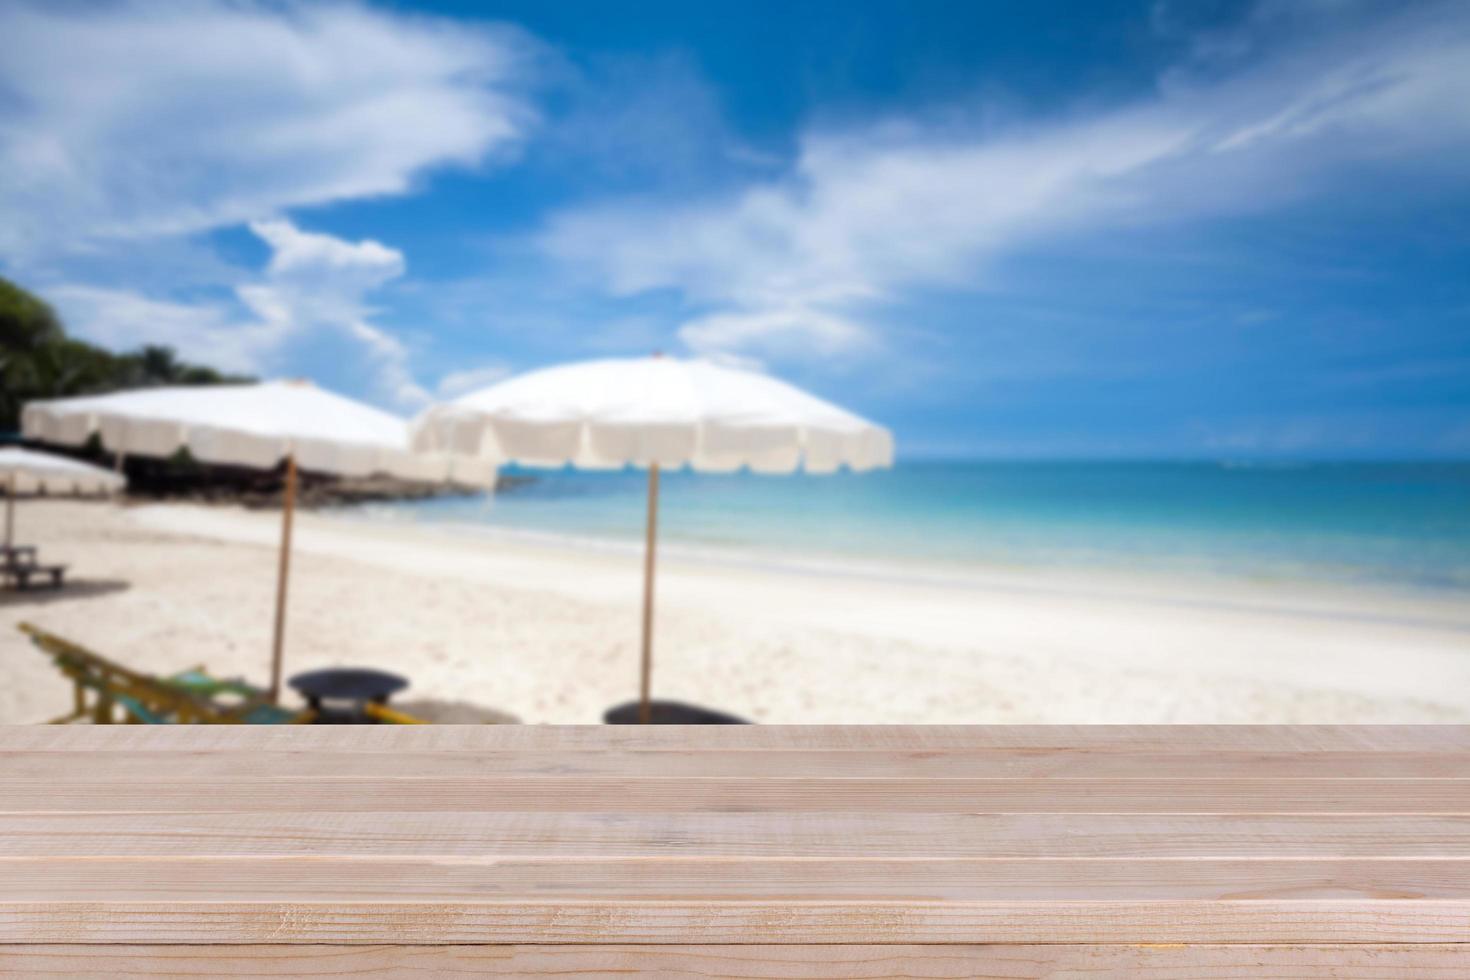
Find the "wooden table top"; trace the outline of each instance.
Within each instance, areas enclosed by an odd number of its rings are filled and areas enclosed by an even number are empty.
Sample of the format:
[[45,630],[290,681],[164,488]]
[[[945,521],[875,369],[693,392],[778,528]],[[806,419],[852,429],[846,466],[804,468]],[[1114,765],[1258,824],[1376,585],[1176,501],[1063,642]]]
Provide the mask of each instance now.
[[1470,930],[1470,727],[312,727],[0,727],[0,944],[205,944],[454,945],[467,950],[486,944],[1048,944],[1415,944],[1423,956],[1459,956]]

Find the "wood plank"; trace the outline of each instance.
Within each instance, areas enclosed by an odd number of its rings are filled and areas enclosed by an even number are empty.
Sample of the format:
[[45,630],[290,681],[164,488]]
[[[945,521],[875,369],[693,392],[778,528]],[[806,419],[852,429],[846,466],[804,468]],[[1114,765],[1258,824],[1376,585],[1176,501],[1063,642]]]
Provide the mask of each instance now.
[[259,751],[273,748],[302,751],[335,748],[351,751],[483,751],[622,750],[671,751],[747,749],[769,752],[806,751],[929,751],[963,749],[1080,749],[1100,752],[1122,750],[1173,753],[1228,751],[1263,752],[1319,751],[1460,752],[1470,750],[1470,725],[1365,726],[1091,726],[372,726],[347,729],[328,726],[0,726],[0,751]]
[[197,813],[0,815],[0,856],[151,857],[343,856],[462,857],[697,857],[1080,858],[1101,859],[1413,857],[1470,858],[1470,817],[1239,815],[1001,814],[747,813],[310,812],[306,813]]
[[154,777],[164,771],[177,780],[207,780],[227,773],[231,779],[313,780],[429,778],[482,780],[502,776],[709,777],[995,779],[1001,778],[1096,779],[1470,779],[1470,752],[1138,752],[1121,748],[1102,752],[1085,749],[952,749],[907,752],[889,751],[789,750],[778,754],[757,750],[503,751],[375,751],[329,748],[311,751],[271,749],[230,754],[227,768],[222,771],[221,754],[215,751],[102,750],[87,752],[16,751],[0,753],[0,783],[14,779],[72,779],[98,783],[130,782]]
[[1470,895],[1470,861],[1437,859],[1151,860],[1026,859],[626,858],[422,858],[258,857],[246,858],[0,858],[4,903],[265,902],[311,905],[354,902],[460,904],[491,901],[564,899],[629,904],[672,901],[728,902],[766,900],[776,904],[807,901],[1000,903],[1005,902],[1124,902],[1349,900],[1407,904],[1426,899],[1458,899]]
[[1470,936],[1470,728],[1148,729],[708,729],[136,728],[0,731],[0,943],[516,944],[701,943],[1444,943]]
[[668,977],[791,978],[795,980],[871,980],[979,978],[983,980],[1057,980],[1084,975],[1092,980],[1199,980],[1277,980],[1324,977],[1358,980],[1460,980],[1470,973],[1470,946],[1460,944],[1240,945],[952,945],[854,946],[736,945],[714,946],[359,946],[293,945],[213,946],[141,946],[33,945],[0,947],[0,974],[20,980],[63,978],[110,980],[119,976],[408,977],[443,975],[521,976],[616,975],[639,972]]
[[1341,780],[999,779],[989,780],[648,777],[500,777],[477,780],[401,777],[396,779],[236,780],[221,777],[180,782],[161,772],[150,779],[119,783],[88,783],[34,778],[5,780],[0,813],[133,812],[547,811],[664,812],[727,811],[998,813],[1175,813],[1470,814],[1470,780]]
[[997,904],[958,902],[654,902],[642,904],[529,900],[454,904],[345,902],[314,905],[273,902],[0,903],[0,943],[146,943],[510,944],[882,943],[1460,943],[1470,934],[1470,907],[1464,900],[1382,901],[1343,900],[1140,902],[1008,902]]

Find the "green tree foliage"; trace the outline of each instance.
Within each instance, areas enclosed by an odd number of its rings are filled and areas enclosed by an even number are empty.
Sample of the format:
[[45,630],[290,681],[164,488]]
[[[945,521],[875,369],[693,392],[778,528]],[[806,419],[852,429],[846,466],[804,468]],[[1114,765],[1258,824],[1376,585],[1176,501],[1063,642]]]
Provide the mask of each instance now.
[[19,427],[19,415],[26,400],[101,393],[148,386],[217,384],[252,380],[180,361],[170,347],[145,346],[133,352],[118,354],[67,336],[62,323],[48,304],[10,281],[0,277],[0,432],[15,432]]

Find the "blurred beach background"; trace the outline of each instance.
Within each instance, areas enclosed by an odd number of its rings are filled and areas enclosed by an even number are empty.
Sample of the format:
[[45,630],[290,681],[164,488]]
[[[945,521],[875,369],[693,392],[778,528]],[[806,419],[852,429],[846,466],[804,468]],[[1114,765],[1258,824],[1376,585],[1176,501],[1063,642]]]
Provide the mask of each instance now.
[[[665,459],[768,470],[800,459],[895,468],[831,476],[663,473],[651,695],[777,723],[1470,722],[1470,4],[1175,0],[645,4],[428,1],[134,3],[0,1],[0,442],[77,455],[129,479],[121,500],[22,499],[4,569],[17,583],[65,563],[66,587],[0,591],[0,723],[43,721],[72,708],[71,684],[15,627],[27,621],[132,669],[165,676],[196,666],[270,687],[275,609],[285,677],[320,666],[377,667],[411,682],[392,703],[430,720],[587,723],[639,695],[646,499],[644,472],[503,469],[496,494],[447,493],[451,446],[474,452],[485,483],[505,460],[639,463],[683,440]],[[655,355],[701,371],[577,370],[504,393],[536,371]],[[94,395],[130,403],[128,418],[75,406],[26,429],[26,406]],[[276,394],[205,412],[210,390],[260,381]],[[282,547],[287,513],[296,462],[303,472],[294,544]],[[770,393],[773,378],[843,411]]]
[[[1470,719],[1470,463],[1018,463],[902,460],[892,471],[819,477],[665,474],[654,682],[661,695],[718,707],[763,723],[1444,722]],[[644,478],[640,472],[513,471],[500,493],[326,508],[299,517],[290,619],[290,671],[349,662],[392,670],[413,680],[403,703],[439,720],[597,723],[604,708],[635,694]],[[31,722],[66,711],[70,690],[12,626],[30,619],[140,669],[166,673],[205,660],[217,674],[263,675],[279,524],[275,511],[179,503],[104,504],[45,499],[22,504],[24,527],[58,559],[76,563],[76,588],[0,598],[0,652],[8,666],[0,722]]]

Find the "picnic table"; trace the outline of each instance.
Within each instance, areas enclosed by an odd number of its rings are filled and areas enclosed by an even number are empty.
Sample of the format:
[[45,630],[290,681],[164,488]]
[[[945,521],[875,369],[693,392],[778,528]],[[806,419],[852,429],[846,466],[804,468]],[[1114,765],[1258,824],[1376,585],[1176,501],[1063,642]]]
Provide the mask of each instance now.
[[85,975],[550,975],[632,973],[805,977],[1470,977],[1470,727],[1413,727],[296,727],[0,728],[0,976]]
[[36,561],[37,548],[33,545],[0,545],[0,561],[6,564],[17,563],[32,563]]
[[38,565],[36,546],[27,545],[0,545],[0,582],[13,582],[16,588],[23,590],[29,588],[32,579],[48,579],[52,587],[61,587],[67,566],[58,564],[48,565]]

